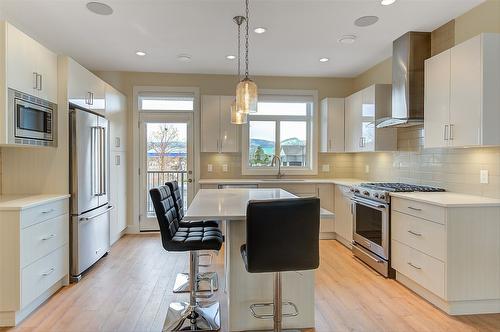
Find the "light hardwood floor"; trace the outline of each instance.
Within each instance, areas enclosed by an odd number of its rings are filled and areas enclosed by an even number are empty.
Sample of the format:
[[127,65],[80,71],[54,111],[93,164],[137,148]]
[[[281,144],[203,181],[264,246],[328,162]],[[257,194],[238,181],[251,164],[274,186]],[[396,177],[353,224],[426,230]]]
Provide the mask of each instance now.
[[[158,234],[143,235],[127,235],[116,243],[107,257],[102,260],[77,284],[63,288],[16,328],[7,331],[161,331],[168,304],[174,300],[188,299],[186,294],[175,295],[171,291],[176,272],[188,270],[188,254],[166,253],[162,248]],[[448,316],[395,281],[384,279],[351,257],[351,252],[335,241],[321,241],[321,263],[316,275],[316,331],[461,331],[500,331],[500,315]],[[226,307],[222,284],[218,294],[222,309],[223,331],[227,331],[224,314]],[[211,268],[218,271],[219,276],[223,276],[223,256],[222,251]]]

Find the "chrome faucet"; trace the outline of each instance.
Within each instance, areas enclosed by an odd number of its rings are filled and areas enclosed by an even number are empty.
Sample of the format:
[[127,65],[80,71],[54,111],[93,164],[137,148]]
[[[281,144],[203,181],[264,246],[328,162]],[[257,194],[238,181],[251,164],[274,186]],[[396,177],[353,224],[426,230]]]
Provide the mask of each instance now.
[[276,165],[276,161],[278,164],[278,169],[277,178],[280,179],[284,174],[281,173],[281,158],[277,155],[273,155],[273,157],[271,163],[271,167],[274,167]]

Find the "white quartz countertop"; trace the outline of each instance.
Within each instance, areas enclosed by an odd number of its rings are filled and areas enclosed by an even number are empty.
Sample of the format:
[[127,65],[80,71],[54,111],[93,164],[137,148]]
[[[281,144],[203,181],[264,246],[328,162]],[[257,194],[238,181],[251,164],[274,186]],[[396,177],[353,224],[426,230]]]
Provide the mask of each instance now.
[[422,202],[445,207],[496,207],[494,206],[500,207],[500,199],[491,198],[487,197],[472,195],[447,192],[415,192],[405,193],[390,193],[391,196]]
[[39,194],[37,195],[0,195],[0,211],[5,210],[20,210],[33,207],[55,201],[68,198],[71,196],[68,194]]
[[295,178],[284,178],[278,179],[267,178],[263,179],[200,179],[199,182],[201,184],[281,184],[279,183],[286,184],[335,184],[347,186],[355,185],[368,181],[359,179],[349,178],[311,178],[307,179],[305,178],[301,179]]
[[[267,189],[230,188],[232,189],[203,189],[199,190],[189,207],[184,217],[187,220],[211,219],[226,220],[242,220],[246,219],[246,209],[249,200],[283,199],[298,197],[284,190],[271,188]],[[322,208],[320,212],[322,218],[333,218],[334,214]]]

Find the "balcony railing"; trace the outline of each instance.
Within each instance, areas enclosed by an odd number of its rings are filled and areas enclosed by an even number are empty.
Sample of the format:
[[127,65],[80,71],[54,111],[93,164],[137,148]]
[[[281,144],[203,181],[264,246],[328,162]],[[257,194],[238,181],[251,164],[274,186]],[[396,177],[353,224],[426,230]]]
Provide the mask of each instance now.
[[153,215],[155,213],[153,205],[149,194],[149,190],[156,187],[163,185],[167,182],[172,181],[177,181],[179,185],[181,195],[183,198],[185,209],[187,206],[187,171],[147,171],[147,213]]

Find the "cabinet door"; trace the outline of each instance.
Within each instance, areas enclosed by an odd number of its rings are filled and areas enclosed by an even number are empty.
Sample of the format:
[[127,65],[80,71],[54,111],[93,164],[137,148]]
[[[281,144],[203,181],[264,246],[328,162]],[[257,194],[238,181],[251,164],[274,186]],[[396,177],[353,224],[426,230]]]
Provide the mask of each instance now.
[[331,212],[335,211],[334,210],[334,185],[330,184],[318,184],[317,187],[317,195],[320,199],[320,203],[321,207]]
[[220,96],[220,139],[221,141],[220,152],[240,152],[239,135],[241,125],[236,125],[231,123],[231,114],[230,110],[232,102],[236,98],[233,96]]
[[219,148],[220,146],[219,122],[220,106],[220,96],[209,95],[205,95],[201,97],[201,152],[220,152]]
[[425,61],[425,74],[424,129],[424,144],[425,148],[444,147],[448,145],[450,109],[450,49],[432,57]]
[[126,228],[126,194],[127,196],[126,187],[126,153],[121,151],[116,152],[111,152],[110,165],[110,203],[114,208],[110,214],[110,240],[112,243],[119,239],[120,233]]
[[377,86],[373,85],[361,91],[361,116],[360,114],[361,121],[360,128],[361,132],[360,145],[360,151],[374,151],[375,147],[375,117],[376,105],[375,90]]
[[344,133],[345,145],[345,152],[351,152],[355,151],[355,147],[353,143],[354,127],[353,121],[353,117],[352,113],[354,112],[354,94],[345,98],[345,129]]
[[482,96],[481,54],[481,36],[477,36],[452,48],[451,53],[450,115],[450,145],[455,146],[461,146],[480,145],[480,141]]
[[38,44],[29,37],[11,25],[6,23],[6,49],[6,65],[7,87],[32,95],[38,96],[38,92],[36,89],[36,59],[38,51]]
[[352,241],[353,225],[353,219],[351,207],[352,204],[350,198],[345,194],[349,189],[343,186],[335,186],[335,232],[345,240],[350,243]]
[[345,152],[344,139],[344,98],[324,98],[321,103],[321,122],[320,145],[320,152]]
[[37,68],[36,70],[39,75],[41,75],[39,83],[39,97],[57,104],[58,88],[58,64],[57,55],[43,46],[38,44],[37,51]]
[[126,109],[126,97],[111,86],[106,85],[106,93],[105,97],[106,107],[106,117],[109,121],[110,135],[110,149],[114,151],[125,151],[126,149],[127,116]]
[[328,99],[326,98],[321,101],[320,116],[320,128],[321,126],[320,135],[320,152],[329,152],[330,145],[329,144],[330,135],[329,128],[329,120]]
[[91,96],[90,105],[87,107],[91,110],[100,114],[105,115],[106,103],[105,95],[106,87],[106,83],[92,73],[88,71],[88,78],[90,85],[89,91],[91,92]]
[[361,151],[362,123],[362,92],[360,91],[350,96],[349,113],[346,118],[348,121],[347,128],[348,126],[348,136],[346,137],[346,141],[349,141],[350,147],[349,152],[356,152]]
[[87,69],[82,66],[72,59],[68,59],[68,98],[70,102],[84,108],[89,108],[90,94],[92,86],[91,78]]

